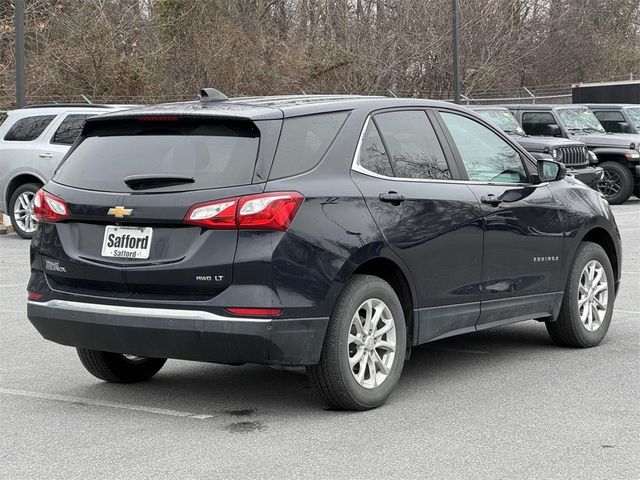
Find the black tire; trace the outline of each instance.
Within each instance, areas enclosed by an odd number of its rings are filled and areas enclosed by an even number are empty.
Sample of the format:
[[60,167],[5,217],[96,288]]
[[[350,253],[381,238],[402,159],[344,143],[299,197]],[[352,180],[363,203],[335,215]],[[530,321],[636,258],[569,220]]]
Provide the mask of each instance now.
[[[389,284],[378,277],[367,275],[355,275],[347,284],[339,296],[334,307],[327,330],[319,364],[307,367],[307,373],[316,391],[331,408],[342,410],[366,410],[374,408],[385,402],[400,378],[405,358],[407,337],[405,320],[401,304],[396,294]],[[349,340],[352,319],[361,305],[369,299],[375,299],[385,303],[389,310],[395,325],[395,354],[385,379],[377,386],[366,388],[357,381],[349,364],[350,347]],[[365,366],[363,377],[370,371],[369,367]],[[386,334],[379,338],[383,341],[389,338]],[[369,379],[373,378],[369,373]],[[370,343],[368,348],[372,348]]]
[[7,205],[7,209],[14,231],[21,237],[25,239],[31,239],[36,231],[28,231],[22,228],[15,217],[15,205],[21,195],[27,192],[34,194],[43,186],[35,183],[27,183],[17,188],[10,197],[9,204]]
[[615,205],[621,204],[627,201],[633,193],[634,183],[634,179],[630,169],[620,163],[611,161],[598,164],[604,171],[604,178],[598,185],[598,190],[603,194],[610,204]]
[[156,358],[129,358],[122,354],[77,348],[78,355],[83,365],[89,373],[102,380],[112,383],[134,383],[147,380],[154,376],[165,364],[166,359]]
[[[583,348],[597,346],[605,337],[610,325],[615,299],[615,280],[612,267],[609,258],[601,246],[590,242],[584,242],[579,246],[570,269],[559,316],[556,321],[546,323],[547,330],[553,341],[560,346]],[[594,331],[589,331],[580,317],[580,310],[578,297],[581,278],[583,271],[588,263],[594,260],[599,262],[603,268],[608,286],[608,295],[606,312],[599,328]]]
[[634,195],[638,198],[640,198],[640,185],[638,185],[634,187]]

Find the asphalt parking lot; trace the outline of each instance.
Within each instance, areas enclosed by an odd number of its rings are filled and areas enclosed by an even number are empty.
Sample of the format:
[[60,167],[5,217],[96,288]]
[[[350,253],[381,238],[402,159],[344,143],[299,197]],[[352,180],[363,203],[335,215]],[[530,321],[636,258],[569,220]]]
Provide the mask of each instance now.
[[236,367],[171,360],[151,382],[127,386],[102,383],[85,372],[73,349],[44,341],[26,319],[26,285],[28,277],[28,243],[13,235],[0,236],[0,304],[2,331],[0,338],[0,478],[184,478],[479,478],[640,479],[640,200],[634,198],[625,204],[614,208],[624,243],[623,281],[608,337],[599,347],[582,351],[553,346],[542,324],[529,322],[436,342],[414,349],[395,394],[379,409],[361,414],[327,411],[302,374],[251,365]]

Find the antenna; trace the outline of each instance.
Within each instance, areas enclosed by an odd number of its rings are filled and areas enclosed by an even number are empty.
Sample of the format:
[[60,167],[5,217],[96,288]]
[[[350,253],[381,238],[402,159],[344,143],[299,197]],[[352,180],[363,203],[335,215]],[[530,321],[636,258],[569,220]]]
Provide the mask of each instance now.
[[218,102],[223,101],[228,99],[228,97],[218,90],[214,88],[204,88],[200,90],[199,98],[201,103]]

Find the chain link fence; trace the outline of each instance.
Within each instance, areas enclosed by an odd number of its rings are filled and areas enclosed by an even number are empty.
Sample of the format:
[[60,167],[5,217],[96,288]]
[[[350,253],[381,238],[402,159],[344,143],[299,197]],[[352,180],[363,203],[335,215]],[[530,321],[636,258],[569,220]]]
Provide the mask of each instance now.
[[[485,89],[479,92],[468,91],[463,94],[461,103],[466,104],[537,103],[571,103],[571,85],[567,84],[548,85]],[[124,96],[99,95],[95,96],[79,94],[77,95],[29,95],[27,99],[29,105],[39,104],[62,103],[130,104],[134,105],[195,100],[195,94],[187,95],[146,95]],[[453,101],[453,92],[445,90],[438,91],[426,90],[399,90],[392,87],[383,89],[370,91],[307,91],[303,90],[288,92],[294,94],[325,94],[330,93],[379,95],[396,97],[427,98],[436,100]],[[15,108],[15,97],[11,91],[0,91],[0,119],[5,111]]]

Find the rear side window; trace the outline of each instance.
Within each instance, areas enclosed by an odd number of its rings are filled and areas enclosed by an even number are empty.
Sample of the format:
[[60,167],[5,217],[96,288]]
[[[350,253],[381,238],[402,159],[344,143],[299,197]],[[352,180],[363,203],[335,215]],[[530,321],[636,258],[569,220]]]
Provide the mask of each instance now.
[[395,177],[419,179],[448,179],[452,177],[441,146],[429,119],[424,111],[399,111],[379,114],[374,118],[386,147],[391,163],[391,167]]
[[545,112],[533,112],[529,113],[524,113],[522,119],[522,126],[524,130],[528,135],[539,136],[548,136],[549,134],[548,126],[551,124],[556,124],[553,114]]
[[57,144],[68,145],[72,145],[81,132],[84,122],[90,116],[86,114],[70,114],[60,124],[53,136],[51,143]]
[[12,126],[5,136],[3,140],[12,141],[31,141],[37,139],[51,122],[55,117],[55,115],[42,115],[38,116],[33,116],[20,119]]
[[321,114],[290,118],[284,120],[281,134],[269,179],[275,179],[287,177],[303,173],[315,167],[322,159],[347,118],[349,112],[339,112],[335,113]]
[[84,138],[72,151],[56,172],[54,179],[57,183],[85,189],[115,192],[131,192],[132,188],[125,183],[125,178],[134,176],[151,177],[172,176],[192,178],[191,182],[174,185],[153,187],[165,191],[179,191],[225,187],[251,184],[259,147],[259,129],[249,121],[178,119],[167,121],[130,119],[126,120],[89,122],[83,134]]
[[369,122],[360,147],[360,152],[358,161],[361,166],[371,172],[381,175],[392,177],[393,173],[389,160],[377,128],[373,122]]

